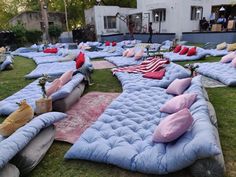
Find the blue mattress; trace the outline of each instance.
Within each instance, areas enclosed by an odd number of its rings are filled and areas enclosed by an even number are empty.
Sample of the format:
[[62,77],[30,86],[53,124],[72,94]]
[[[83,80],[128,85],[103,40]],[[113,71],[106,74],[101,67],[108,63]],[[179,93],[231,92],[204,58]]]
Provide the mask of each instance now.
[[[167,58],[171,60],[169,61],[187,61],[198,60],[205,57],[205,56],[209,54],[206,50],[201,48],[197,47],[197,54],[192,56],[182,55],[177,54],[179,53],[169,52],[164,52],[163,55],[166,59]],[[192,46],[186,46],[189,47],[194,47]]]
[[226,49],[224,50],[210,49],[205,49],[205,51],[209,54],[207,55],[216,56],[224,56],[228,54],[229,53]]
[[117,56],[115,57],[105,57],[104,59],[110,62],[119,67],[127,66],[136,65],[140,64],[143,60],[135,60],[135,58],[133,57],[129,57]]
[[86,56],[90,58],[91,59],[101,58],[115,56],[120,56],[123,54],[119,52],[116,52],[112,53],[101,51],[94,51],[92,52],[85,52]]
[[10,136],[6,138],[5,138],[0,135],[0,169],[6,165],[9,160],[10,160],[28,144],[40,131],[41,130],[64,118],[66,118],[67,115],[63,113],[55,112],[49,112],[51,113],[46,113],[34,118],[28,123],[24,126],[20,128]]
[[18,56],[20,56],[32,59],[34,57],[42,57],[51,56],[55,56],[56,54],[47,53],[41,52],[29,52],[25,53],[19,53]]
[[[58,55],[53,54],[55,55],[43,56],[35,56],[31,58],[35,61],[35,62],[37,65],[47,63],[60,62],[64,62],[74,60],[79,53],[81,51],[78,49],[72,49],[70,50],[65,50],[64,53],[68,53],[65,55],[66,54]],[[70,54],[74,56],[73,58],[70,57],[68,58],[69,53]],[[63,51],[63,49],[61,50]]]
[[69,61],[71,62],[63,62],[47,63],[41,64],[36,67],[33,71],[26,75],[25,74],[25,78],[31,79],[36,78],[42,77],[43,74],[46,74],[50,76],[57,76],[61,75],[65,72],[69,70],[76,70],[76,65],[74,61]]
[[[0,115],[8,115],[18,109],[18,104],[17,106],[16,102],[21,102],[24,98],[30,106],[32,106],[33,109],[35,109],[35,101],[41,98],[42,96],[41,88],[38,85],[38,80],[36,80],[25,87],[19,91],[12,95],[1,101],[0,102]],[[69,95],[74,88],[79,85],[79,84],[84,78],[85,77],[81,74],[77,74],[73,76],[72,80],[71,80],[62,87],[56,92],[51,95],[53,101],[64,98]],[[47,87],[52,83],[47,83],[46,86]]]
[[197,63],[198,66],[199,64],[199,68],[197,68],[197,72],[201,74],[211,78],[219,81],[225,84],[225,85],[232,86],[236,86],[236,68],[235,68],[230,64],[232,63],[211,62],[213,63]]
[[116,99],[111,103],[105,111],[93,125],[86,130],[65,155],[65,159],[81,159],[112,164],[130,170],[153,174],[164,174],[176,171],[192,165],[196,160],[213,156],[221,152],[217,144],[217,140],[214,127],[210,121],[207,104],[203,94],[202,86],[199,77],[193,80],[191,85],[185,93],[197,93],[197,99],[190,109],[194,122],[190,130],[176,140],[170,143],[154,143],[152,140],[153,133],[156,127],[167,114],[162,113],[158,110],[165,102],[174,96],[167,94],[163,88],[144,86],[140,86],[138,90],[126,90]]
[[166,71],[165,75],[162,80],[152,79],[142,77],[142,74],[136,73],[118,72],[115,73],[115,74],[118,78],[122,84],[123,89],[138,89],[141,87],[147,86],[150,87],[159,87],[166,88],[171,82],[177,78],[182,78],[189,77],[190,73],[180,65],[173,63],[171,63],[166,66]]

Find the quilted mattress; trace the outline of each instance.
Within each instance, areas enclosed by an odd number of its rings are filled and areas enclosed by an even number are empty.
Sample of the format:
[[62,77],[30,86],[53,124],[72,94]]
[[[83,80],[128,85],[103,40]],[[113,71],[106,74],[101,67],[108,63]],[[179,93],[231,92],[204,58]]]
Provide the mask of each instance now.
[[108,52],[98,51],[94,51],[92,52],[85,52],[86,56],[90,58],[91,59],[101,58],[113,56],[119,56],[123,54],[119,52],[110,53]]
[[34,57],[42,57],[51,56],[55,56],[55,54],[40,52],[28,52],[26,53],[18,53],[18,56],[20,56],[32,59]]
[[121,56],[117,56],[115,57],[105,57],[104,59],[110,62],[119,67],[127,66],[136,65],[140,64],[143,60],[135,60],[135,58],[133,57],[128,57],[130,58]]
[[[33,109],[35,109],[35,101],[42,97],[42,93],[40,87],[36,84],[38,84],[38,80],[35,80],[35,81],[31,83],[24,88],[12,95],[1,101],[0,102],[0,115],[8,115],[17,110],[18,106],[16,103],[22,101],[24,98],[30,106],[32,106]],[[53,101],[64,98],[70,94],[75,87],[79,85],[84,78],[85,77],[81,74],[76,74],[73,78],[56,92],[51,95]],[[46,86],[47,87],[52,83],[47,83]]]
[[207,55],[216,56],[224,56],[228,54],[229,53],[226,49],[224,50],[210,49],[205,49],[205,51],[209,54]]
[[[198,60],[205,57],[208,53],[209,52],[205,51],[206,50],[198,47],[197,48],[197,54],[192,56],[182,55],[177,54],[179,53],[168,52],[164,52],[163,55],[164,57],[169,59],[171,61],[187,61]],[[189,47],[191,46],[186,46]]]
[[173,63],[171,63],[166,66],[166,71],[165,75],[162,80],[153,79],[145,78],[141,75],[143,74],[136,73],[138,74],[123,72],[116,72],[115,74],[121,82],[123,89],[139,89],[143,87],[144,86],[155,87],[159,87],[166,88],[174,79],[178,78],[182,78],[189,77],[190,75],[190,73],[180,65]]
[[124,90],[122,94],[114,101],[110,104],[103,114],[99,118],[91,127],[87,129],[65,155],[65,159],[82,159],[111,164],[130,170],[153,174],[164,174],[176,171],[184,168],[193,164],[196,160],[209,157],[220,154],[220,149],[217,144],[217,138],[215,134],[215,128],[210,121],[207,104],[203,94],[202,86],[198,77],[192,81],[192,84],[185,93],[197,93],[197,101],[189,108],[194,120],[193,127],[178,139],[170,143],[154,143],[152,140],[153,133],[156,127],[167,114],[159,112],[159,109],[165,102],[173,97],[165,92],[165,89],[156,87],[144,86],[140,87],[139,90]]
[[46,74],[50,76],[59,76],[63,74],[65,72],[69,70],[76,70],[76,65],[74,61],[69,61],[71,62],[65,62],[61,63],[61,62],[50,63],[46,63],[38,65],[34,70],[29,73],[30,74],[25,75],[25,78],[31,79],[36,78],[42,77],[43,74]]
[[225,85],[232,86],[236,86],[236,68],[235,68],[230,64],[232,63],[211,62],[213,63],[197,63],[198,66],[199,64],[199,68],[197,68],[197,72],[201,74],[211,78],[219,81],[225,84]]

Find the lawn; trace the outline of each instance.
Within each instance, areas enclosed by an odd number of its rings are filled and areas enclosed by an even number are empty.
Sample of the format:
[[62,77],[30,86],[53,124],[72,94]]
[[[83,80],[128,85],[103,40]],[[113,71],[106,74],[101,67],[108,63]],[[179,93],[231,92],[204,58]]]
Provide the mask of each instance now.
[[[117,167],[110,165],[78,160],[65,161],[63,157],[66,152],[71,146],[70,144],[61,142],[54,142],[48,153],[40,163],[28,176],[31,177],[43,177],[47,176],[54,177],[99,177],[103,176],[105,177],[109,176],[116,177],[138,177],[155,176],[153,175],[148,175],[127,171]],[[207,89],[210,100],[214,106],[217,114],[220,137],[224,155],[227,170],[226,177],[232,177],[236,176],[236,127],[236,88],[215,88],[213,89]],[[0,100],[12,94],[25,86],[33,80],[26,80],[22,77],[31,71],[36,65],[30,60],[19,57],[16,57],[14,64],[14,70],[8,71],[0,72]],[[111,74],[110,70],[95,70],[92,76],[94,84],[85,90],[85,92],[97,91],[112,92],[121,92],[122,89],[120,84],[116,77]],[[166,176],[170,177],[191,177],[190,173],[188,169],[183,170]],[[218,61],[220,57],[210,57],[208,58],[197,62]],[[186,62],[179,63],[183,66]]]

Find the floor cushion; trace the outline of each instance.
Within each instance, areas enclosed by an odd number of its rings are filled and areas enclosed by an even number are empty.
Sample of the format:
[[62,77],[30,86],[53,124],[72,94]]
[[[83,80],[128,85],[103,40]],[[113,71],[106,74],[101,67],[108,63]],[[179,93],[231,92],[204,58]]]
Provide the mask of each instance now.
[[19,177],[20,175],[20,173],[18,169],[15,165],[8,163],[4,168],[0,169],[0,177]]
[[30,142],[26,147],[17,154],[16,155],[11,161],[11,163],[15,165],[20,170],[20,174],[23,175],[25,175],[34,169],[37,165],[42,159],[45,155],[48,150],[52,144],[54,140],[55,134],[55,129],[53,125],[41,130],[39,134],[33,139]]

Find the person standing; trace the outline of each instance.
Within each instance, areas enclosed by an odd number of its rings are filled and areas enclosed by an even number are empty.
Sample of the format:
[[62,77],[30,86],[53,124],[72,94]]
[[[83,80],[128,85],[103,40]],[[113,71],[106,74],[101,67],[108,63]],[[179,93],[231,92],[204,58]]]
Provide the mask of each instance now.
[[153,31],[152,26],[152,22],[150,22],[149,25],[148,29],[149,33],[149,36],[148,43],[152,43],[152,39]]

